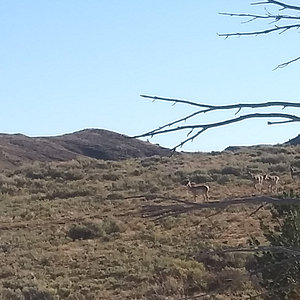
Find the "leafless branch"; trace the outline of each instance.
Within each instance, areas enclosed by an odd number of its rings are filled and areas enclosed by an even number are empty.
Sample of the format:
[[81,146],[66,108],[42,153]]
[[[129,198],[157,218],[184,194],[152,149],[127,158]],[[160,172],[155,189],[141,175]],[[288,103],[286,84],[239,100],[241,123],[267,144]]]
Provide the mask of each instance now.
[[296,10],[300,10],[300,7],[298,6],[290,5],[280,1],[270,0],[266,0],[268,1],[258,2],[252,3],[251,5],[269,4],[273,4],[277,5],[281,7],[281,10],[286,9]]
[[288,30],[295,28],[299,29],[300,27],[300,23],[296,24],[295,24],[280,26],[275,26],[275,27],[264,30],[259,31],[245,32],[227,33],[218,33],[219,36],[227,38],[233,36],[242,36],[259,35],[266,34],[277,31],[280,31],[281,33]]
[[219,13],[220,15],[238,17],[244,17],[251,18],[247,21],[241,23],[248,23],[257,19],[272,19],[276,22],[286,19],[287,20],[299,20],[300,18],[300,16],[283,15],[275,14],[271,14],[269,13],[265,15],[260,15],[244,13]]
[[258,103],[245,103],[226,105],[213,105],[203,104],[188,100],[172,98],[163,97],[147,95],[139,95],[144,98],[149,98],[153,100],[154,101],[163,101],[179,103],[186,104],[199,107],[206,108],[205,110],[199,111],[200,114],[200,112],[204,113],[209,112],[214,110],[218,110],[250,108],[260,108],[271,107],[282,106],[283,108],[290,107],[296,108],[300,108],[300,103],[298,102],[294,102],[274,101]]
[[[269,125],[296,122],[300,120],[299,116],[279,113],[267,114],[249,114],[224,121],[209,124],[178,126],[174,128],[174,125],[184,122],[200,114],[221,110],[228,110],[237,109],[236,116],[243,108],[260,109],[258,108],[275,107],[282,107],[282,109],[288,108],[300,108],[300,102],[294,102],[274,101],[259,103],[245,103],[226,105],[213,105],[203,104],[188,100],[145,95],[141,95],[141,97],[151,99],[154,101],[163,101],[188,105],[203,108],[182,118],[176,120],[163,125],[146,133],[134,136],[134,138],[145,137],[152,137],[155,135],[184,130],[189,130],[189,132],[186,139],[175,146],[172,150],[175,150],[190,141],[192,141],[202,133],[208,129],[226,125],[247,119],[256,118],[281,118],[285,119],[284,121],[268,122]],[[191,136],[190,135],[194,130],[198,130],[195,134]]]
[[279,64],[277,67],[272,70],[275,70],[279,68],[283,68],[296,61],[300,59],[300,56],[296,58],[291,60],[284,63]]
[[[273,20],[268,23],[276,23],[282,21],[299,20],[300,18],[299,14],[300,6],[291,5],[280,1],[268,0],[267,1],[255,2],[250,5],[259,5],[263,4],[276,5],[280,7],[279,10],[280,11],[288,9],[289,10],[294,11],[294,14],[291,13],[287,14],[271,14],[265,7],[266,14],[264,15],[255,14],[247,13],[219,13],[222,15],[236,17],[248,18],[249,19],[241,23],[248,23],[260,19],[269,20]],[[291,29],[300,29],[300,23],[296,23],[294,24],[284,24],[280,26],[276,25],[274,27],[265,29],[263,30],[246,32],[222,33],[218,34],[219,36],[227,38],[234,36],[254,36],[272,33],[273,32],[277,32],[281,34]],[[294,62],[300,59],[300,56],[287,62],[279,64],[274,70],[285,67]]]
[[287,119],[292,122],[300,122],[300,117],[293,115],[281,113],[255,113],[251,114],[248,114],[240,116],[236,118],[231,119],[219,122],[206,124],[188,125],[182,126],[178,126],[174,128],[160,130],[158,129],[139,135],[133,137],[137,138],[157,135],[167,133],[178,131],[200,129],[197,133],[183,141],[177,145],[171,150],[175,151],[179,147],[181,147],[188,142],[192,141],[202,133],[207,130],[213,128],[219,127],[242,121],[247,119],[260,118],[280,118]]

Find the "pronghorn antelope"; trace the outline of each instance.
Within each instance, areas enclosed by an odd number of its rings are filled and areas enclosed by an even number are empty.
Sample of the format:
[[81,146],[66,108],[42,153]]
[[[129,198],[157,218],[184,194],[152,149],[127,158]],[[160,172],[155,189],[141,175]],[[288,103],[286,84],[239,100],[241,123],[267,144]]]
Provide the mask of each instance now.
[[209,186],[207,185],[193,185],[189,180],[187,184],[188,191],[189,191],[193,194],[194,200],[195,202],[198,195],[203,195],[204,201],[207,202],[208,202],[209,196],[208,194],[209,190]]
[[264,179],[263,177],[264,182],[266,182],[268,186],[268,191],[273,192],[277,192],[278,188],[279,176],[273,175],[264,175]]
[[298,180],[299,178],[300,180],[300,171],[296,171],[293,167],[290,167],[291,176],[294,181]]
[[264,180],[264,176],[262,175],[256,174],[258,175],[252,174],[249,170],[248,173],[250,175],[254,185],[255,190],[256,189],[258,189],[258,186],[260,191],[262,189],[262,185]]

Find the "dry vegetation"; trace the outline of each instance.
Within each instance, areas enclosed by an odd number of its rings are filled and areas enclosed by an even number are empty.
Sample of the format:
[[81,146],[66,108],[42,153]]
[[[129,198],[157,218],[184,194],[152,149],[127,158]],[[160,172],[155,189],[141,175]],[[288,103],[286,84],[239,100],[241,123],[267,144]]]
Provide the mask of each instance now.
[[251,278],[245,268],[251,263],[251,256],[240,253],[219,253],[215,251],[232,246],[247,246],[248,239],[252,236],[264,243],[264,238],[259,225],[261,219],[266,220],[271,216],[267,208],[251,216],[255,206],[229,208],[215,215],[215,211],[204,210],[175,217],[168,217],[155,221],[142,217],[141,207],[162,202],[162,198],[192,199],[183,184],[187,177],[196,183],[207,183],[211,188],[210,199],[217,200],[259,193],[253,187],[247,171],[280,175],[279,192],[292,189],[300,191],[298,183],[293,182],[289,173],[290,163],[300,170],[300,146],[242,148],[236,151],[189,154],[159,158],[131,159],[119,162],[84,159],[58,163],[35,163],[13,170],[3,171],[0,177],[0,228],[1,232],[0,247],[0,289],[1,299],[23,300],[54,299],[82,300],[111,299],[245,299],[260,292],[255,278]]

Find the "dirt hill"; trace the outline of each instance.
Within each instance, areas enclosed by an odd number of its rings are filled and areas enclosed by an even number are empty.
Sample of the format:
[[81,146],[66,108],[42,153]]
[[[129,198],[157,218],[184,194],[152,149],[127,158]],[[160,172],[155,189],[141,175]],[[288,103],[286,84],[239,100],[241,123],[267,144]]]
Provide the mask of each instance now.
[[298,136],[292,139],[287,142],[286,143],[286,144],[293,145],[300,145],[300,133]]
[[130,138],[127,136],[106,130],[96,129],[86,129],[84,130],[59,136],[47,137],[30,137],[20,134],[0,134],[0,167],[9,167],[21,165],[23,163],[33,161],[63,161],[72,159],[79,156],[83,156],[106,160],[120,160],[129,158],[146,157],[157,155],[164,156],[170,154],[170,150],[150,143]]

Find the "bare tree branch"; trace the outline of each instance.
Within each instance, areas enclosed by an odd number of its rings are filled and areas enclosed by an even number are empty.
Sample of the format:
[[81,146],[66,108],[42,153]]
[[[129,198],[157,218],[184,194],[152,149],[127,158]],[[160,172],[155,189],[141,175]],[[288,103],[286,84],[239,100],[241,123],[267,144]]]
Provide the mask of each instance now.
[[281,10],[286,9],[296,10],[300,10],[300,7],[298,6],[291,5],[284,3],[280,1],[270,0],[266,0],[268,1],[258,2],[252,3],[251,5],[269,4],[274,4],[282,7]]
[[[188,142],[192,141],[202,133],[208,129],[222,126],[227,125],[238,122],[248,119],[259,118],[279,118],[288,119],[288,120],[277,122],[268,122],[269,125],[276,124],[291,122],[300,122],[300,117],[294,115],[282,113],[256,113],[243,115],[238,117],[223,121],[213,123],[179,126],[167,129],[164,128],[169,127],[181,121],[196,115],[196,113],[193,114],[179,120],[174,121],[158,128],[150,131],[143,134],[134,136],[136,138],[151,136],[178,131],[187,130],[194,131],[192,130],[199,129],[197,133],[181,142],[172,149],[174,151],[179,147],[181,147]],[[218,106],[211,106],[207,111],[211,111],[221,109],[237,108],[246,107],[251,107],[252,104],[236,104],[238,105]],[[263,107],[274,106],[274,104],[285,107],[289,106],[294,107],[300,107],[300,103],[296,103],[293,105],[290,103],[281,102],[281,104],[274,102],[271,106],[269,103],[262,105],[264,104],[253,104],[254,106],[259,107]],[[175,100],[185,103],[189,102],[190,105],[193,105],[191,101]]]
[[281,31],[279,32],[282,33],[293,28],[295,28],[299,29],[300,27],[300,23],[296,24],[281,26],[275,26],[275,27],[264,30],[258,31],[246,32],[228,33],[218,33],[219,36],[227,38],[233,36],[244,36],[257,35],[266,34],[277,31]]
[[[202,133],[208,129],[221,126],[251,118],[267,117],[274,118],[276,117],[288,119],[288,120],[277,122],[268,122],[269,125],[278,124],[289,123],[299,121],[299,117],[285,114],[276,114],[278,115],[270,114],[266,115],[260,114],[251,114],[243,116],[233,119],[221,122],[210,124],[181,126],[170,128],[179,123],[184,122],[202,113],[206,113],[219,110],[227,110],[238,109],[235,115],[239,113],[243,108],[251,108],[282,107],[282,109],[288,108],[300,108],[300,102],[294,102],[274,101],[259,103],[244,103],[228,105],[213,105],[203,104],[188,100],[162,97],[146,95],[141,95],[141,97],[151,99],[154,101],[163,101],[184,104],[204,108],[177,120],[171,122],[163,125],[155,129],[143,134],[134,136],[134,138],[144,137],[148,136],[153,137],[154,135],[183,130],[189,129],[190,131],[187,139],[175,146],[172,150],[176,150],[178,148],[183,146],[186,142],[192,141]],[[190,137],[189,136],[194,129],[201,129],[196,133]],[[164,129],[168,127],[171,129]]]
[[202,111],[200,111],[204,113],[209,112],[215,110],[236,109],[249,108],[262,108],[269,107],[282,106],[283,108],[290,107],[296,108],[300,108],[300,103],[298,102],[294,102],[274,101],[258,103],[244,103],[229,105],[213,105],[203,104],[195,102],[188,100],[172,98],[161,97],[157,96],[145,95],[139,95],[144,98],[149,98],[153,100],[154,101],[158,100],[159,101],[163,101],[179,103],[206,108],[206,109]]
[[[270,0],[266,1],[256,2],[250,5],[262,5],[260,4],[276,5],[280,7],[279,10],[280,11],[287,9],[293,11],[298,14],[296,15],[291,13],[287,14],[273,14],[267,11],[265,7],[266,13],[267,14],[263,15],[247,13],[219,13],[222,15],[234,17],[250,18],[242,23],[248,23],[260,19],[271,20],[273,21],[269,23],[275,23],[280,21],[299,20],[300,18],[299,14],[300,6],[291,5],[280,1]],[[227,38],[234,36],[248,36],[268,34],[273,32],[277,32],[281,34],[291,29],[300,29],[300,23],[296,23],[294,24],[286,24],[279,26],[275,25],[274,27],[262,30],[256,31],[245,32],[227,33],[218,33],[219,36]],[[274,70],[285,67],[294,62],[300,59],[300,57],[292,59],[287,62],[279,64],[278,66],[273,69]]]
[[283,68],[296,61],[300,59],[300,56],[296,58],[291,60],[284,63],[279,64],[277,67],[272,70],[275,70],[279,68]]
[[300,16],[283,15],[269,14],[269,13],[265,15],[260,15],[244,13],[219,13],[220,15],[238,17],[246,17],[251,18],[247,21],[241,23],[248,23],[253,21],[257,19],[274,19],[273,23],[274,22],[277,22],[284,19],[291,20],[299,20],[300,18]]

